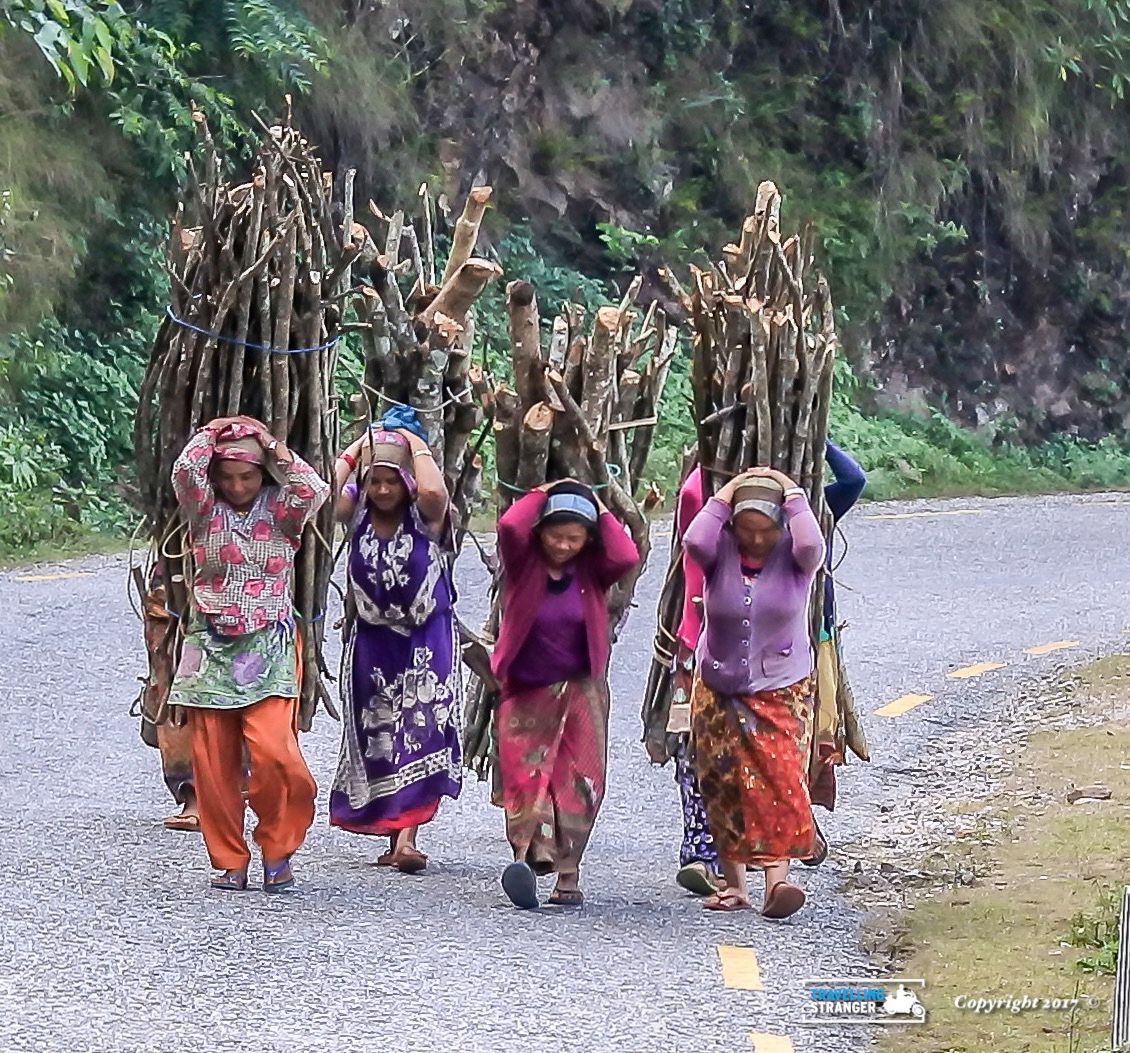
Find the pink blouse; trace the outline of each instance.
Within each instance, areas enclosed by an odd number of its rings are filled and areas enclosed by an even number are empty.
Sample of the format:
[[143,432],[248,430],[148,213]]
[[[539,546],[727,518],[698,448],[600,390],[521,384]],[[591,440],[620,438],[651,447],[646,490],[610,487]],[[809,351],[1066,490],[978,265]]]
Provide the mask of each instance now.
[[172,476],[174,490],[187,519],[196,571],[192,594],[196,609],[218,633],[231,636],[248,634],[292,617],[290,586],[296,554],[306,525],[330,494],[330,487],[310,465],[294,454],[291,463],[277,465],[285,475],[283,485],[264,485],[252,507],[245,513],[238,512],[216,495],[208,472],[216,448],[216,433],[201,429],[189,442],[174,465]]

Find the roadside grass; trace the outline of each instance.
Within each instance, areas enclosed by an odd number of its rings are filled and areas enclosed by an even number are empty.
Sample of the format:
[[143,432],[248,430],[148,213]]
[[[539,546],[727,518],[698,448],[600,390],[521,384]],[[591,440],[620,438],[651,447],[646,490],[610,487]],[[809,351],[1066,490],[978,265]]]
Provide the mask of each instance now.
[[[976,874],[974,887],[946,887],[930,898],[920,897],[900,919],[901,975],[926,978],[927,1023],[920,1027],[888,1028],[880,1038],[879,1049],[899,1053],[1094,1053],[1108,1049],[1111,1015],[1113,947],[1121,889],[1130,875],[1130,706],[1130,656],[1116,656],[1083,669],[1079,688],[1090,696],[1087,713],[1102,720],[1096,726],[1037,732],[1015,759],[1015,769],[1003,791],[991,802],[955,802],[956,811],[980,811],[987,803],[1003,828],[986,824],[944,850],[943,870]],[[1022,998],[1026,995],[1042,999],[1081,999],[1076,1011],[1037,1010],[978,1013],[954,1007],[956,998]],[[1100,782],[1112,791],[1110,801],[1066,803],[1068,788]]]
[[128,547],[130,539],[127,533],[101,533],[93,531],[83,531],[62,539],[40,542],[11,550],[0,549],[0,571],[9,570],[36,564],[60,562],[93,555],[123,552]]

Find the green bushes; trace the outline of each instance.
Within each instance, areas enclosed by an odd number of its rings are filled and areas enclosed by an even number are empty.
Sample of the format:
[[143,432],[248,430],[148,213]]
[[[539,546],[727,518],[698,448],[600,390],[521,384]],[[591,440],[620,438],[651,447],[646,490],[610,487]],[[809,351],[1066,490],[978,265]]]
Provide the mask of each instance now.
[[32,335],[16,335],[0,345],[0,404],[9,420],[0,430],[0,556],[7,556],[42,544],[61,544],[87,531],[121,533],[132,519],[125,502],[132,458],[132,423],[147,334],[140,330],[124,330],[112,344],[85,332],[49,323]]

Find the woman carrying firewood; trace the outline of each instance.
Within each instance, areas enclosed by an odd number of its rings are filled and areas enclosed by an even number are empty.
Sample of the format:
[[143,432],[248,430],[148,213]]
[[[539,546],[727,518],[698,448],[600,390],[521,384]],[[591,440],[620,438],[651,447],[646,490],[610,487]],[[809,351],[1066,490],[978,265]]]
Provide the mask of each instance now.
[[502,875],[503,889],[515,906],[528,910],[538,906],[537,875],[557,873],[556,885],[548,901],[553,905],[582,906],[579,866],[603,798],[606,771],[609,698],[607,671],[610,654],[608,593],[640,560],[634,540],[587,486],[570,480],[544,485],[520,498],[503,514],[498,525],[498,547],[503,575],[502,614],[492,667],[502,691],[496,717],[498,745],[498,785],[493,801],[505,810],[507,836],[515,858]]
[[704,901],[705,908],[721,911],[750,909],[745,866],[760,866],[766,874],[762,915],[777,919],[792,915],[804,905],[804,892],[787,881],[790,859],[813,855],[814,831],[807,779],[814,693],[813,660],[807,621],[810,590],[825,555],[825,541],[803,490],[780,471],[757,467],[726,484],[701,510],[687,529],[684,547],[705,574],[703,634],[698,647],[691,720],[695,767],[710,828],[727,888]]
[[289,858],[301,845],[313,820],[316,788],[297,741],[297,711],[301,677],[301,654],[289,583],[305,525],[329,495],[330,486],[255,419],[236,417],[213,420],[191,439],[173,467],[173,488],[189,526],[196,572],[192,590],[192,609],[169,702],[188,708],[194,778],[202,832],[213,867],[224,872],[211,882],[215,889],[240,892],[247,888],[250,854],[244,838],[243,751],[245,744],[250,757],[249,801],[259,820],[253,836],[263,852],[264,892],[283,892],[295,884]]
[[[411,874],[425,869],[427,858],[415,845],[419,827],[435,818],[442,797],[458,798],[461,787],[460,715],[463,695],[454,627],[453,591],[442,541],[447,539],[449,501],[443,478],[425,441],[408,429],[391,431],[377,429],[355,441],[338,459],[335,472],[338,491],[337,518],[350,525],[347,608],[351,614],[343,659],[343,737],[337,773],[330,796],[330,824],[357,833],[389,836],[390,847],[376,862]],[[361,466],[357,483],[347,480]]]
[[[672,678],[673,695],[668,730],[678,735],[675,753],[675,775],[682,801],[684,826],[677,883],[689,891],[703,896],[715,893],[722,884],[717,855],[699,790],[689,743],[689,708],[697,648],[702,628],[703,572],[684,550],[683,557],[684,605],[676,636],[677,650]],[[835,782],[837,706],[837,682],[842,673],[838,666],[835,640],[834,591],[829,540],[828,563],[817,665],[818,683],[812,763],[809,778],[812,801],[831,810],[835,800]],[[825,502],[835,525],[851,510],[867,485],[865,473],[852,456],[827,439],[824,456],[834,479],[824,487]],[[680,538],[705,502],[701,466],[695,465],[680,488],[674,524]],[[827,855],[828,845],[817,824],[814,855],[801,860],[808,866],[820,865]]]

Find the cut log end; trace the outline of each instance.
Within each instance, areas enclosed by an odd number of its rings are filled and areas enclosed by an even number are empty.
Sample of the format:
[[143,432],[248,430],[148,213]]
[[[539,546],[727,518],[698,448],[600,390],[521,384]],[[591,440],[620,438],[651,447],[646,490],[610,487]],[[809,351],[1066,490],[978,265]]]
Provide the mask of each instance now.
[[516,280],[509,283],[506,290],[508,303],[518,307],[527,307],[533,302],[535,295],[535,288],[530,282],[523,280]]

